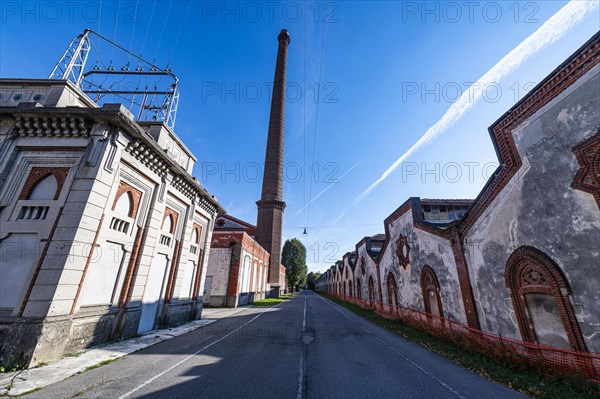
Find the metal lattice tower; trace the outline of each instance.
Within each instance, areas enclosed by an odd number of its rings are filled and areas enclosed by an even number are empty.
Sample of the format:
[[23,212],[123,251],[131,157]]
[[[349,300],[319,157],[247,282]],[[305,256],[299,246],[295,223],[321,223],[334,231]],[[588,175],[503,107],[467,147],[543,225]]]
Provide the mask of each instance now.
[[[69,80],[90,97],[94,101],[99,104],[106,101],[107,96],[111,96],[128,107],[135,116],[137,121],[160,121],[173,129],[175,124],[179,95],[178,79],[169,68],[161,68],[133,53],[90,29],[86,29],[83,33],[73,39],[50,74],[49,79]],[[108,67],[101,68],[97,62],[103,63],[100,58],[91,69],[86,69],[86,64],[93,46],[92,35],[104,42],[128,57],[127,63],[119,69],[113,68],[111,59]],[[144,89],[139,89],[139,82],[143,79],[155,79],[154,84],[150,83],[150,89],[147,84]],[[131,70],[129,66],[132,58],[139,66]],[[94,78],[103,79],[101,83],[96,83]],[[166,77],[168,82],[161,82]],[[138,84],[133,82],[138,78]]]

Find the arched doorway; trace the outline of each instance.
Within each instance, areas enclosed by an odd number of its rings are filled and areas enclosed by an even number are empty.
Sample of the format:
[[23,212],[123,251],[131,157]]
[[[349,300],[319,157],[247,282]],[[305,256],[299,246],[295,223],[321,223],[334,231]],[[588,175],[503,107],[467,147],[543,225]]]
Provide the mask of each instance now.
[[569,298],[570,290],[566,279],[557,265],[544,253],[532,247],[525,246],[517,249],[508,259],[505,271],[505,280],[508,287],[522,338],[526,341],[546,345],[582,351],[586,351],[585,343],[582,336]]
[[421,284],[424,302],[425,311],[435,316],[443,317],[443,310],[440,295],[440,286],[436,275],[432,268],[426,265],[423,268],[421,272]]
[[370,276],[368,282],[368,295],[369,297],[370,305],[373,306],[375,302],[375,295],[374,284],[372,276]]
[[349,287],[349,296],[354,296],[353,293],[353,285],[352,280],[350,280],[348,281]]
[[395,278],[391,272],[389,272],[387,278],[388,304],[394,307],[398,306],[397,286]]

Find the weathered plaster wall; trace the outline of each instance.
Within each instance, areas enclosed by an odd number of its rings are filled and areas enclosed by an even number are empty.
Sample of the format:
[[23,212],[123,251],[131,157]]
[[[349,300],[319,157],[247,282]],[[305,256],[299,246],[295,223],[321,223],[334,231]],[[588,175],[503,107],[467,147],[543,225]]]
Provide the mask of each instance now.
[[212,282],[210,294],[210,298],[207,304],[211,306],[222,306],[222,302],[227,292],[227,287],[231,258],[231,248],[213,248],[210,249],[207,267],[206,277],[212,277]]
[[535,247],[545,253],[560,267],[571,289],[571,301],[589,351],[600,352],[600,238],[600,213],[592,195],[572,188],[571,184],[579,166],[571,149],[598,132],[600,125],[600,66],[596,66],[573,85],[519,126],[512,133],[523,163],[521,168],[468,233],[465,240],[465,251],[481,325],[484,330],[515,338],[521,338],[504,276],[506,262],[513,251],[524,245]]
[[365,245],[364,240],[361,246],[357,247],[357,262],[365,262],[365,273],[363,277],[360,266],[360,263],[357,263],[356,274],[358,276],[360,276],[361,282],[362,298],[368,301],[369,297],[368,284],[370,276],[373,280],[373,288],[374,290],[373,295],[375,300],[378,300],[379,296],[379,290],[377,272],[377,267],[376,263],[367,252],[366,243]]
[[[430,266],[435,272],[440,286],[440,294],[444,316],[465,324],[466,319],[453,252],[449,242],[444,239],[414,227],[413,223],[412,214],[409,210],[389,225],[390,242],[381,257],[380,268],[381,289],[384,303],[388,301],[387,294],[388,290],[387,283],[388,272],[392,272],[397,282],[400,305],[424,311],[423,295],[420,281],[422,268],[426,265]],[[397,247],[396,243],[400,235],[406,235],[410,249],[410,263],[406,269],[400,266],[396,255]]]

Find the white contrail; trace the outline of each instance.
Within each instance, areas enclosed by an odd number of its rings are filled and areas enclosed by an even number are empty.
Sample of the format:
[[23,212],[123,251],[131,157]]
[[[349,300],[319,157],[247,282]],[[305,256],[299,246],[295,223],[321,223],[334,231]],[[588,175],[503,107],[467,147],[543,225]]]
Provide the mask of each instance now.
[[293,215],[288,219],[285,221],[288,222],[298,215],[306,208],[315,201],[322,195],[335,185],[337,183],[339,183],[342,178],[343,178],[357,166],[362,162],[362,159],[356,163],[336,180],[335,182],[331,183],[316,195],[307,203]]
[[483,91],[489,84],[497,83],[507,75],[519,67],[525,60],[556,41],[582,20],[586,15],[598,7],[598,0],[592,0],[580,1],[572,0],[551,17],[538,29],[505,56],[493,67],[467,90],[459,98],[436,123],[432,126],[376,180],[353,201],[353,205],[360,203],[401,164],[404,160],[428,144],[460,119],[464,113],[474,106],[482,97]]

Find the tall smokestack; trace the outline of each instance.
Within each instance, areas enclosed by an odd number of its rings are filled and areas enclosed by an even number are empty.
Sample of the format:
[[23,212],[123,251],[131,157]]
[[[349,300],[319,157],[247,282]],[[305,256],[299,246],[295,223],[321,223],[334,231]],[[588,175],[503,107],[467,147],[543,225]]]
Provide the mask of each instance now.
[[269,122],[263,182],[261,199],[257,201],[258,211],[256,235],[256,241],[270,253],[270,259],[268,281],[271,286],[271,293],[278,295],[280,289],[279,284],[279,271],[281,259],[281,248],[283,212],[286,205],[282,198],[284,143],[284,123],[287,50],[291,39],[286,29],[282,29],[278,37],[279,45],[277,55]]

